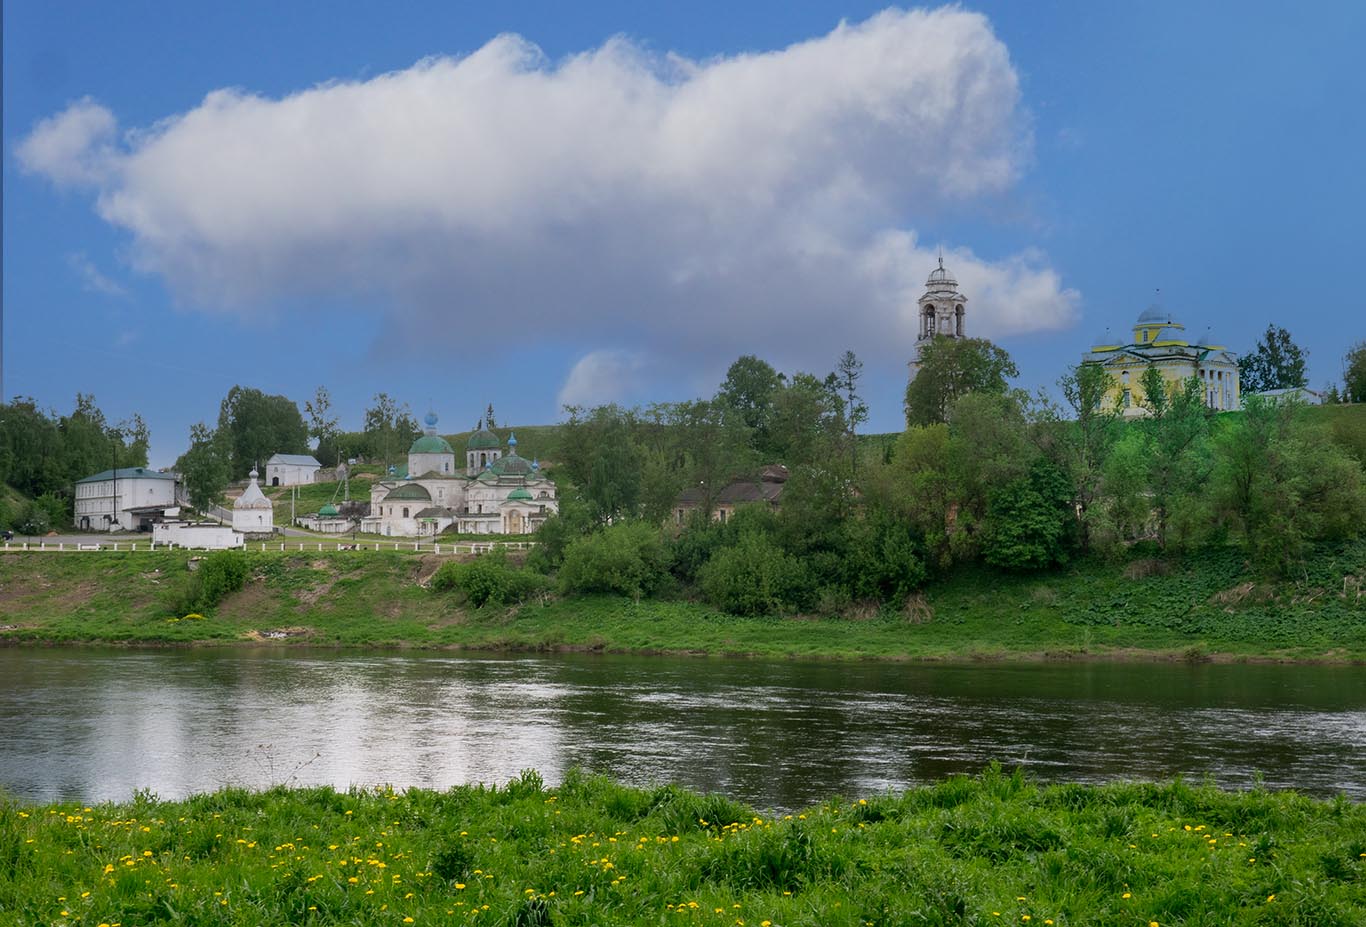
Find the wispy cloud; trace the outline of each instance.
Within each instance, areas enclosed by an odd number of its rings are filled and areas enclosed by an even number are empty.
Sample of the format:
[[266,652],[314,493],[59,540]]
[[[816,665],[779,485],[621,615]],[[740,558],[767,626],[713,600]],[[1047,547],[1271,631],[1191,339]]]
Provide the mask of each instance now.
[[[59,183],[91,189],[99,216],[130,235],[136,267],[162,276],[186,305],[254,314],[334,296],[365,301],[384,317],[383,338],[402,348],[567,341],[624,346],[636,357],[705,365],[761,346],[793,364],[825,362],[846,345],[872,357],[904,359],[916,335],[916,303],[939,240],[922,244],[919,230],[1010,192],[1029,160],[1032,143],[1014,66],[984,16],[950,7],[932,11],[889,11],[782,49],[699,61],[652,53],[622,37],[554,63],[520,36],[502,35],[465,58],[431,58],[404,70],[356,81],[327,83],[278,99],[219,89],[193,109],[118,137],[113,115],[87,99],[42,123],[19,145],[22,165]],[[948,252],[971,300],[973,332],[988,335],[1059,328],[1072,322],[1078,300],[1038,252],[987,258],[960,244]]]
[[100,271],[83,252],[77,252],[66,255],[68,265],[81,281],[83,290],[119,298],[128,298],[130,294],[126,288]]

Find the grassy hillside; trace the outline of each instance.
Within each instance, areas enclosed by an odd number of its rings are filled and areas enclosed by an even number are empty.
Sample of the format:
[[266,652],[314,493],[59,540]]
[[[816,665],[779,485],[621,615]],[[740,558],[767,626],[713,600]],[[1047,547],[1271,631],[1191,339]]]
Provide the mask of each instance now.
[[0,907],[25,924],[368,925],[589,925],[700,924],[745,927],[854,927],[932,924],[1074,925],[1293,924],[1335,927],[1366,923],[1366,806],[1306,799],[1293,793],[1232,793],[1182,783],[1042,786],[992,767],[977,778],[957,777],[906,792],[840,799],[789,814],[756,811],[719,795],[699,795],[670,785],[638,790],[572,770],[553,788],[530,770],[504,787],[460,786],[445,792],[279,787],[259,794],[233,788],[172,803],[144,795],[126,804],[26,806],[0,798]]
[[450,593],[435,593],[423,587],[441,561],[433,556],[391,552],[249,553],[250,580],[203,619],[186,619],[175,611],[189,582],[186,552],[46,554],[0,553],[0,641],[214,642],[288,640],[314,644],[519,649],[570,649],[843,658],[984,659],[1111,657],[1207,658],[1366,661],[1366,541],[1322,550],[1297,582],[1256,583],[1233,550],[1177,562],[1086,563],[1042,579],[968,569],[931,586],[905,609],[848,617],[737,618],[692,601],[553,597],[509,610],[468,610]]

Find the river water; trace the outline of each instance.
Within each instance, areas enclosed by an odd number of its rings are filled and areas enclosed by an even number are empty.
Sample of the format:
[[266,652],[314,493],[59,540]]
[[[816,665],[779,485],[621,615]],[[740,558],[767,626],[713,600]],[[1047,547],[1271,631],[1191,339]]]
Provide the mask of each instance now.
[[790,810],[833,797],[866,795],[978,770],[991,761],[1023,767],[1039,780],[1080,782],[1207,776],[1228,787],[1268,786],[1366,800],[1366,667],[1148,664],[938,665],[800,662],[574,655],[496,657],[341,653],[277,649],[137,650],[0,648],[0,788],[27,800],[122,800],[141,788],[170,799],[227,785],[319,784],[444,787],[467,782],[501,783],[532,767],[552,783],[575,764],[638,785],[675,781],[699,790],[719,790],[763,809]]

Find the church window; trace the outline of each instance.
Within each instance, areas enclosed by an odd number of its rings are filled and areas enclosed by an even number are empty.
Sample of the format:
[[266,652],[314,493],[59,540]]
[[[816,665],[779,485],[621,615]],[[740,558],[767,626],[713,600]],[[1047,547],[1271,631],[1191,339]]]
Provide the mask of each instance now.
[[1122,372],[1121,380],[1123,386],[1128,387],[1130,380],[1130,371],[1126,370]]
[[403,507],[402,512],[402,518],[409,518],[409,507]]
[[1126,388],[1123,392],[1122,402],[1125,409],[1131,407],[1132,399],[1131,390]]

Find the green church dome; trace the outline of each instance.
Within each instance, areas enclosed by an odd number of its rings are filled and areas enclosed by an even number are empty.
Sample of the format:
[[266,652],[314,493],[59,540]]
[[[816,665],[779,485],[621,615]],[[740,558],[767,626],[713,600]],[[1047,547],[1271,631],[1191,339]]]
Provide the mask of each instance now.
[[518,455],[514,451],[492,462],[492,469],[498,476],[526,476],[532,473],[531,463]]
[[474,432],[467,441],[467,450],[482,450],[499,448],[503,445],[501,439],[493,432],[485,427],[481,427],[478,431]]
[[532,494],[524,487],[519,487],[511,492],[507,498],[510,501],[532,501]]
[[431,501],[430,493],[421,485],[416,483],[404,483],[390,492],[383,501],[398,500],[416,500]]
[[409,454],[454,454],[453,448],[444,438],[434,434],[427,434],[418,438],[410,448]]
[[330,502],[323,505],[317,514],[321,517],[336,517],[339,513],[337,508]]

